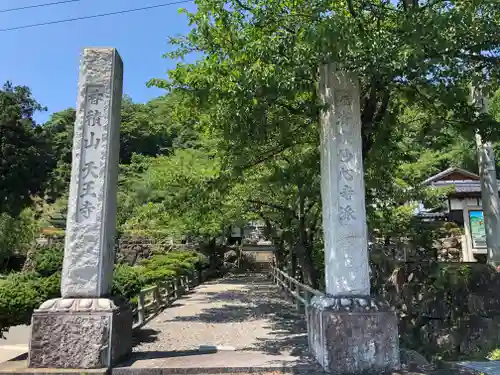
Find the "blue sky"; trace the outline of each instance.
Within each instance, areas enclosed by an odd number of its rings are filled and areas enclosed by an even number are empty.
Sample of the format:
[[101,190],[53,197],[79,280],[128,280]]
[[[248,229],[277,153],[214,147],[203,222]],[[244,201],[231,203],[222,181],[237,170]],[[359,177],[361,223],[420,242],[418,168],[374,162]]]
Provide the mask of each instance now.
[[[147,88],[145,84],[151,78],[166,77],[167,70],[175,67],[176,61],[165,59],[161,56],[171,48],[167,43],[167,37],[179,34],[186,34],[189,30],[186,16],[177,11],[182,7],[194,12],[195,7],[194,2],[162,8],[100,18],[17,30],[0,33],[0,83],[10,80],[17,85],[25,85],[30,87],[36,99],[49,110],[36,116],[38,122],[45,122],[51,113],[70,107],[74,107],[76,102],[79,59],[82,48],[90,46],[111,47],[117,48],[124,62],[124,92],[137,102],[145,102],[164,93],[157,88]],[[30,24],[116,11],[166,3],[172,0],[150,0],[146,2],[139,0],[81,0],[80,2],[8,13],[0,13],[0,29]],[[0,10],[51,2],[55,0],[1,0]]]

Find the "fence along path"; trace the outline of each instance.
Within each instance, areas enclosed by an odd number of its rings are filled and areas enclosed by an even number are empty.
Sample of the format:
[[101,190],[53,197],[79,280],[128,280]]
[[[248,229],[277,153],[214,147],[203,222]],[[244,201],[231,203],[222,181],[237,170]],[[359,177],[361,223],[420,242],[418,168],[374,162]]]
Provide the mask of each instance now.
[[[134,352],[132,358],[121,367],[113,370],[114,374],[126,373],[141,368],[191,368],[195,365],[201,368],[282,367],[294,369],[302,367],[319,371],[317,366],[307,353],[307,329],[303,314],[295,305],[284,299],[284,293],[275,283],[279,281],[275,276],[278,271],[273,269],[273,273],[231,275],[221,279],[206,282],[191,289],[168,307],[137,324],[141,328],[136,330]],[[157,306],[153,298],[142,304],[145,308]],[[154,292],[148,290],[142,292],[157,295],[162,291]]]
[[152,286],[141,290],[138,296],[137,307],[133,310],[134,320],[133,328],[137,329],[141,327],[157,315],[165,308],[169,306],[176,300],[188,292],[189,290],[202,283],[210,277],[210,271],[207,270],[199,272],[194,272],[190,275],[187,275]]
[[[193,374],[198,367],[204,374],[227,373],[227,367],[240,368],[233,372],[242,374],[241,368],[248,368],[248,373],[255,373],[255,368],[260,367],[259,374],[264,374],[267,367],[274,375],[277,367],[281,367],[281,374],[325,374],[318,364],[307,355],[307,329],[304,315],[312,297],[324,294],[299,282],[273,266],[269,274],[231,276],[192,287],[205,276],[197,280],[195,276],[179,279],[169,286],[148,288],[140,293],[152,295],[147,303],[142,302],[146,315],[141,319],[141,302],[139,306],[137,327],[144,327],[136,332],[136,344],[133,358],[124,366],[113,370],[113,375],[139,375],[140,370],[154,367],[187,370]],[[500,361],[466,361],[448,364],[452,367],[431,372],[436,375],[483,373],[487,375],[500,375]],[[161,304],[156,303],[156,296],[163,296]],[[172,307],[161,310],[168,305]]]

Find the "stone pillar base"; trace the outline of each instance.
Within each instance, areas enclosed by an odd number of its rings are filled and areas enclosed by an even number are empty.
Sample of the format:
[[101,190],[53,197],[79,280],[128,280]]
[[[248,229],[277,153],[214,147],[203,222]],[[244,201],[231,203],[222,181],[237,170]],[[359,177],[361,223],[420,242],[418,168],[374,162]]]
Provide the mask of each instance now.
[[313,298],[307,312],[310,351],[326,371],[333,374],[360,374],[366,372],[373,373],[400,369],[398,328],[396,314],[385,301],[376,300],[372,297],[335,297],[326,296]]
[[46,301],[33,313],[32,320],[28,366],[32,368],[50,368],[91,369],[108,368],[132,352],[132,312],[130,304],[123,299],[87,298],[69,299],[54,299]]

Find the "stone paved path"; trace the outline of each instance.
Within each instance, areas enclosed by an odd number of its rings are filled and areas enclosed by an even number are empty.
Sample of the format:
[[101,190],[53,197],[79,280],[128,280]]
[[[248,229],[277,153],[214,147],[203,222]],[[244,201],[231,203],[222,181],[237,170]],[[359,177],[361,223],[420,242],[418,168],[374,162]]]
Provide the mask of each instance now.
[[[307,335],[304,317],[296,311],[295,306],[285,301],[282,294],[266,274],[232,276],[202,284],[180,299],[143,327],[136,336],[133,359],[126,364],[133,367],[185,367],[194,362],[200,367],[226,366],[230,367],[263,366],[269,367],[310,364],[311,360],[307,354]],[[200,355],[199,346],[219,346],[218,352],[211,355]]]
[[29,326],[16,326],[10,328],[10,330],[4,333],[5,339],[0,338],[0,363],[9,360],[18,356],[28,351],[30,328]]
[[459,364],[465,367],[470,369],[475,370],[486,375],[500,375],[500,361],[463,361],[465,362],[460,362]]

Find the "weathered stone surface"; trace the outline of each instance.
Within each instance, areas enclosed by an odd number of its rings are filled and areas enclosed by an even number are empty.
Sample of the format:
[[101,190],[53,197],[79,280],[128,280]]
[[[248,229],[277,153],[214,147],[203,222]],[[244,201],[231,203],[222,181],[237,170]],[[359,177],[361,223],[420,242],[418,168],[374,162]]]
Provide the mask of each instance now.
[[446,238],[441,240],[442,247],[445,248],[454,248],[459,246],[460,242],[458,238],[454,237],[449,237],[451,238]]
[[401,348],[400,353],[401,364],[403,368],[411,371],[420,370],[426,371],[432,369],[431,363],[422,355],[414,350]]
[[365,203],[365,193],[363,173],[359,90],[357,78],[335,70],[333,65],[326,65],[320,68],[320,96],[327,107],[321,114],[321,186],[325,255],[325,275],[326,293],[330,295],[370,295],[370,290],[368,252],[367,248],[368,244]]
[[64,298],[97,297],[108,295],[111,289],[114,257],[114,239],[116,228],[116,193],[118,168],[120,111],[122,91],[122,62],[116,50],[111,48],[95,49],[84,49],[81,63],[79,83],[79,91],[74,132],[72,170],[69,197],[64,258],[61,287],[61,293]]
[[118,309],[118,304],[113,300],[105,298],[82,298],[78,299],[74,298],[68,298],[66,299],[58,298],[45,301],[35,312],[41,314],[41,313],[60,312],[112,312]]
[[380,298],[371,296],[314,296],[310,302],[310,306],[316,308],[323,309],[323,310],[327,309],[331,311],[348,312],[374,312],[378,311],[385,312],[391,312],[395,310],[384,300]]
[[[373,310],[361,312],[341,311],[336,308],[314,304],[308,310],[308,326],[310,350],[325,370],[333,374],[360,374],[367,371],[378,372],[395,370],[400,367],[399,358],[399,343],[396,313],[389,310],[385,311]],[[334,302],[329,306],[335,306]]]
[[377,371],[393,370],[399,367],[399,350],[397,318],[387,303],[370,297],[370,277],[365,199],[364,173],[363,169],[359,85],[358,79],[352,74],[336,71],[334,63],[320,67],[319,94],[326,107],[321,116],[321,187],[325,257],[325,280],[327,297],[315,298],[308,310],[308,328],[310,349],[326,371],[336,374],[356,374],[366,370]]
[[462,261],[463,256],[461,248],[461,238],[458,236],[449,236],[451,237],[442,238],[434,242],[433,248],[436,249],[437,260],[441,262],[458,262]]
[[107,353],[109,341],[110,319],[108,314],[98,315],[50,314],[41,316],[34,316],[32,322],[32,334],[29,357],[29,367],[81,368],[102,368],[107,367]]
[[[128,235],[126,236],[121,236],[119,241],[117,250],[116,259],[117,263],[125,263],[133,266],[142,260],[150,258],[154,251],[154,242],[150,238],[139,236]],[[169,251],[167,250],[171,247],[164,243],[164,248],[160,250]]]
[[[490,318],[478,316],[471,316],[455,321],[431,320],[421,328],[419,333],[422,341],[423,346],[429,353],[440,353],[442,357],[452,358],[467,357],[484,358],[493,350],[497,348],[500,337],[500,318]],[[415,341],[419,338],[415,336]]]
[[105,368],[118,361],[131,352],[132,318],[132,312],[129,303],[117,305],[115,301],[103,299],[58,299],[45,302],[33,315],[29,357],[29,367],[36,368],[61,368],[88,369]]

